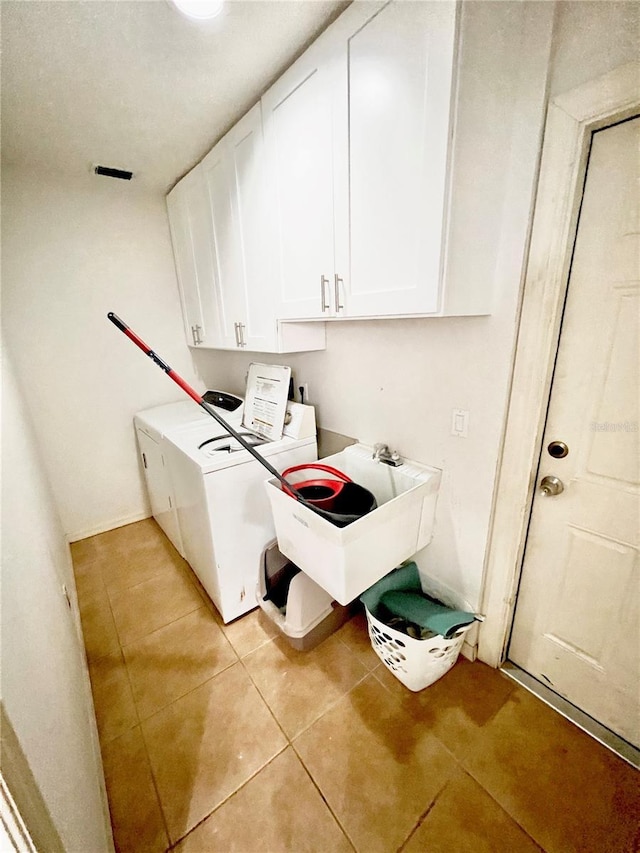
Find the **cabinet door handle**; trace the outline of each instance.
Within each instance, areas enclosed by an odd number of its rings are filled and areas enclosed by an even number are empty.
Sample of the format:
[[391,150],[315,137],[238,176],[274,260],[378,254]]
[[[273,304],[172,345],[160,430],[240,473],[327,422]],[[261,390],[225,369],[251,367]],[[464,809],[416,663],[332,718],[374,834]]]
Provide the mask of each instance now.
[[329,310],[330,306],[325,300],[326,292],[326,287],[329,283],[329,279],[323,275],[321,275],[321,309],[323,313],[328,310]]
[[239,322],[235,322],[234,325],[235,338],[237,347],[246,347],[246,342],[244,339],[244,332],[245,324]]
[[334,282],[335,304],[336,312],[341,310],[345,307],[340,301],[340,284],[344,285],[343,279],[336,273],[334,276]]
[[142,454],[143,465],[146,470],[148,468],[146,456],[144,452]]
[[197,325],[195,325],[191,327],[192,335],[192,337],[194,345],[198,345],[202,341],[200,340],[199,331],[200,327]]

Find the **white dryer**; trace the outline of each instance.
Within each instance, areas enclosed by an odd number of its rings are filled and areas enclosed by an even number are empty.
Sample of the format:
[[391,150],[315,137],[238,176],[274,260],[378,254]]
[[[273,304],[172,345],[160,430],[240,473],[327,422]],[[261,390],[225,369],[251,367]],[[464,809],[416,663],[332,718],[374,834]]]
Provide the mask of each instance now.
[[[180,554],[185,557],[166,456],[164,440],[167,435],[191,425],[212,423],[211,416],[190,398],[178,402],[157,406],[137,413],[134,418],[137,443],[153,516]],[[243,399],[223,391],[207,391],[203,397],[233,426],[240,426],[242,419]]]
[[[169,434],[165,443],[172,478],[178,521],[182,536],[185,557],[198,577],[226,623],[256,607],[255,592],[258,581],[261,556],[265,546],[275,538],[275,530],[264,484],[269,472],[217,424],[212,421],[208,424],[197,424]],[[239,430],[278,471],[318,459],[313,408],[289,403],[288,410],[290,419],[281,439],[266,441],[244,429]],[[252,418],[245,412],[245,424]],[[247,407],[251,397],[247,391]]]

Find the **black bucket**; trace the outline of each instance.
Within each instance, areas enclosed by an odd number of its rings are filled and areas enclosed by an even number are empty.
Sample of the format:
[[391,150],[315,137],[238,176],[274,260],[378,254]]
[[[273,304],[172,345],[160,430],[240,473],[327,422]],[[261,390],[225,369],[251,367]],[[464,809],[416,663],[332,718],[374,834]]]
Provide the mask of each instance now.
[[[335,493],[330,487],[319,484],[313,484],[309,485],[296,485],[296,490],[305,500],[313,503],[323,501],[331,503],[327,508],[332,508],[335,501]],[[321,503],[318,504],[322,507]]]
[[314,506],[310,507],[324,518],[339,527],[345,527],[377,508],[377,502],[375,496],[367,489],[354,482],[346,482],[339,493],[334,497],[331,510],[325,510]]

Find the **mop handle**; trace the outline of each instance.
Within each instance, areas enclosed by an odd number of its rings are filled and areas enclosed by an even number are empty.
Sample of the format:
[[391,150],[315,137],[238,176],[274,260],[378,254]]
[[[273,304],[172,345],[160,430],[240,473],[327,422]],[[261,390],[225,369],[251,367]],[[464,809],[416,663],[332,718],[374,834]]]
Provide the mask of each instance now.
[[114,312],[109,312],[106,317],[137,346],[199,405],[212,417],[234,438],[291,493],[301,502],[308,505],[293,485],[289,482],[273,467],[236,431],[215,411],[214,407],[209,405],[187,382],[162,359],[132,330]]

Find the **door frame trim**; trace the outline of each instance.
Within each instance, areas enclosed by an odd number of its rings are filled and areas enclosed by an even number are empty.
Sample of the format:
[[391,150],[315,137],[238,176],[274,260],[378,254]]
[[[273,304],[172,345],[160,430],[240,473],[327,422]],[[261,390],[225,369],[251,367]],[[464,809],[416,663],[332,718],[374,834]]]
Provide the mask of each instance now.
[[640,62],[630,62],[553,99],[548,107],[529,254],[521,302],[508,407],[495,487],[493,512],[486,556],[482,608],[485,618],[479,634],[478,658],[494,667],[500,666],[506,658],[524,552],[554,366],[586,172],[592,132],[631,117],[640,110]]

